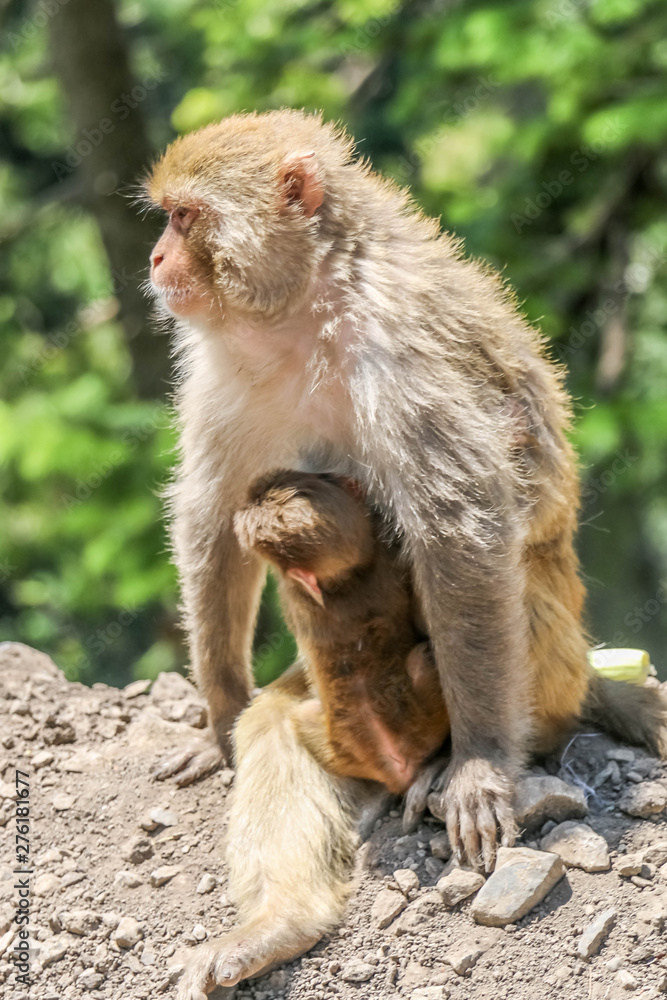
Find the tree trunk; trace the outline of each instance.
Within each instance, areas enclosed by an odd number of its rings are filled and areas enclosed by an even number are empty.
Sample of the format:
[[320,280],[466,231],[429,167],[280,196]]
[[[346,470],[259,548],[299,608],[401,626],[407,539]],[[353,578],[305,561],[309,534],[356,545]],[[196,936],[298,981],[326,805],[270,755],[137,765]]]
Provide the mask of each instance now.
[[141,290],[141,283],[147,276],[148,254],[156,232],[140,217],[127,194],[149,165],[152,154],[144,124],[141,104],[158,83],[157,75],[137,82],[130,69],[126,40],[116,18],[113,0],[68,0],[49,21],[50,42],[54,67],[68,101],[76,134],[62,165],[53,165],[63,179],[75,169],[79,172],[83,187],[83,201],[97,219],[110,265],[114,291],[120,303],[120,316],[133,360],[136,389],[143,399],[164,396],[169,377],[167,338],[154,336],[150,319],[150,307]]

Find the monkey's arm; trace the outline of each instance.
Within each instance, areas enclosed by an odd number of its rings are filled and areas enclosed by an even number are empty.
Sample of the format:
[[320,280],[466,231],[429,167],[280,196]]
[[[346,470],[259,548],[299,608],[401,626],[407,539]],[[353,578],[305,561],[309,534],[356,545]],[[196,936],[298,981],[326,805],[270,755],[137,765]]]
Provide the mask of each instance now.
[[[526,625],[522,598],[521,567],[514,564],[510,552],[495,567],[490,560],[484,574],[478,575],[478,567],[453,570],[451,557],[440,551],[440,560],[434,552],[424,553],[416,574],[450,719],[453,755],[440,796],[451,842],[458,855],[492,870],[499,829],[502,843],[510,846],[517,834],[511,803],[514,779],[521,764],[529,722],[526,685],[527,673]],[[458,580],[456,590],[443,578],[442,567]]]
[[525,689],[527,678],[527,637],[522,560],[522,519],[518,481],[511,464],[502,416],[480,378],[455,371],[439,347],[426,343],[423,358],[408,350],[396,357],[364,371],[356,407],[365,409],[368,454],[376,456],[377,484],[374,494],[400,528],[413,573],[451,722],[452,757],[443,794],[451,843],[458,854],[492,869],[499,829],[502,842],[511,843],[516,833],[511,804],[513,780],[522,759],[529,714]]
[[242,553],[229,522],[223,522],[209,540],[197,536],[197,528],[188,517],[180,517],[176,525],[178,562],[181,576],[185,622],[190,638],[192,669],[199,689],[208,702],[209,728],[206,738],[195,739],[160,762],[153,774],[159,780],[175,775],[180,786],[188,784],[214,769],[225,760],[230,760],[230,733],[236,719],[248,702],[251,685],[251,644],[264,570],[259,560],[251,553]]
[[184,389],[181,401],[183,458],[177,479],[170,491],[173,548],[181,582],[183,618],[189,637],[192,669],[198,688],[208,701],[209,736],[174,754],[161,765],[154,776],[162,778],[179,773],[178,784],[186,784],[217,766],[229,753],[231,728],[248,701],[251,687],[251,650],[254,625],[266,568],[253,552],[242,551],[233,529],[233,514],[243,501],[254,469],[252,443],[243,441],[243,428],[233,421],[217,428],[199,393],[205,390],[192,384]]

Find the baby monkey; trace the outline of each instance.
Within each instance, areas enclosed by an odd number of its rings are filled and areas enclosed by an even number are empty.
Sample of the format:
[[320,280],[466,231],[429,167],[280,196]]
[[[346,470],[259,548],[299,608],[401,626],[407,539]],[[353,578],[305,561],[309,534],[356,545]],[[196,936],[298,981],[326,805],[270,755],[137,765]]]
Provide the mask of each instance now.
[[234,527],[241,546],[259,553],[280,571],[280,590],[286,617],[306,661],[312,695],[294,703],[293,721],[302,743],[319,763],[334,775],[376,780],[395,793],[405,792],[428,757],[438,750],[450,729],[438,675],[427,644],[416,628],[411,584],[397,547],[382,540],[380,518],[364,504],[354,483],[329,476],[281,470],[260,479],[251,488],[249,504],[235,515]]

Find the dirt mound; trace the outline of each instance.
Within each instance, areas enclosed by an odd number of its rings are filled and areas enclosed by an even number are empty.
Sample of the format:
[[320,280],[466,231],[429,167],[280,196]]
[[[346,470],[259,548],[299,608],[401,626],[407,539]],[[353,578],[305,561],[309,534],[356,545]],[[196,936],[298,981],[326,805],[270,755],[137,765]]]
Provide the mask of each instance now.
[[[178,675],[162,675],[150,689],[140,681],[124,690],[68,683],[47,656],[17,644],[0,645],[0,981],[5,996],[35,1000],[172,997],[182,966],[197,943],[224,933],[235,921],[225,893],[225,868],[221,843],[232,771],[224,770],[188,789],[154,783],[147,777],[154,760],[205,723],[205,712],[194,688]],[[213,998],[356,998],[410,997],[414,1000],[524,1000],[657,997],[667,991],[664,927],[667,916],[667,771],[661,762],[599,736],[577,737],[563,761],[551,760],[533,776],[555,775],[586,791],[588,814],[582,818],[581,791],[569,790],[574,804],[569,813],[558,793],[545,808],[556,814],[545,822],[535,801],[525,806],[532,830],[522,838],[521,871],[494,900],[490,882],[475,896],[480,881],[459,870],[450,876],[442,824],[430,817],[413,836],[403,836],[397,811],[381,819],[359,855],[359,887],[344,925],[302,959],[251,983],[214,993]],[[471,916],[495,912],[525,880],[539,878],[545,851],[558,852],[567,865],[564,876],[547,863],[553,889],[525,915],[507,926],[485,926]],[[29,929],[29,982],[21,981],[27,925]],[[15,923],[15,913],[30,913],[29,925]],[[529,797],[550,784],[533,781]]]

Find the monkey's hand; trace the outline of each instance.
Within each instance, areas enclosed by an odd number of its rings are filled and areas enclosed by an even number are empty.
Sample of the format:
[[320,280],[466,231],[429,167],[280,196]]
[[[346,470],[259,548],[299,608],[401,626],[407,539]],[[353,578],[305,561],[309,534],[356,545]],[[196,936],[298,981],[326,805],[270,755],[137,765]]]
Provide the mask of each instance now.
[[429,796],[437,779],[442,777],[450,760],[450,756],[438,756],[423,765],[407,792],[405,797],[402,823],[405,834],[415,832],[426,810]]
[[455,856],[460,863],[466,861],[477,868],[484,868],[488,873],[494,869],[498,834],[503,846],[512,846],[517,836],[517,828],[512,807],[513,783],[510,776],[502,767],[482,758],[454,758],[442,777],[442,788],[429,797],[429,807],[435,806],[435,815],[445,820],[450,841]]
[[162,780],[175,776],[176,783],[179,787],[183,787],[211,773],[232,757],[229,748],[223,748],[213,731],[209,729],[207,737],[196,737],[158,762],[150,775],[156,780]]

